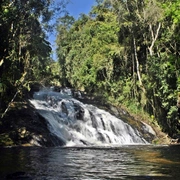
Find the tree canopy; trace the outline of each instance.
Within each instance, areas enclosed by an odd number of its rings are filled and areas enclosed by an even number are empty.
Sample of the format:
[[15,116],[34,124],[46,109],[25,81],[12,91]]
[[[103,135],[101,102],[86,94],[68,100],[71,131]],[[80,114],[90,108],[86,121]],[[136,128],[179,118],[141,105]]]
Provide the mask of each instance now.
[[179,55],[180,41],[179,37],[180,14],[179,10],[180,2],[177,0],[168,1],[160,0],[122,1],[124,0],[104,0],[102,1],[97,1],[97,5],[93,7],[88,15],[82,14],[80,18],[76,20],[69,16],[65,16],[59,20],[57,27],[57,51],[60,67],[60,76],[64,86],[70,86],[98,94],[102,94],[108,99],[119,104],[123,104],[132,110],[138,109],[151,115],[152,119],[156,119],[163,130],[171,135],[176,134],[179,130],[179,121],[177,117],[177,108],[176,106],[177,94],[180,90],[180,59]]
[[44,83],[49,81],[48,80],[51,76],[51,70],[50,68],[52,63],[51,54],[51,46],[47,39],[47,32],[50,28],[49,22],[55,13],[56,12],[63,8],[64,1],[59,1],[61,6],[56,6],[55,1],[38,0],[31,0],[27,1],[21,0],[15,0],[11,1],[7,0],[0,1],[0,40],[1,44],[0,49],[0,107],[1,111],[6,107],[8,102],[15,96],[19,93],[23,95],[23,89],[30,89],[30,85],[34,82]]

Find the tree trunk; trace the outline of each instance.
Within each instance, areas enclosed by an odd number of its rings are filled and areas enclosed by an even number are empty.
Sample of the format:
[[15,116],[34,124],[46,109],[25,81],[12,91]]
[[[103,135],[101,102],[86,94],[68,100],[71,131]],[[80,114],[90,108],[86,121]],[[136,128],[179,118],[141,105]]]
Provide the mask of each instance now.
[[154,33],[153,29],[152,24],[149,24],[149,29],[151,34],[151,38],[152,40],[151,44],[148,48],[150,55],[151,57],[153,54],[153,48],[156,41],[158,37],[161,26],[161,24],[159,21],[158,26],[155,33]]

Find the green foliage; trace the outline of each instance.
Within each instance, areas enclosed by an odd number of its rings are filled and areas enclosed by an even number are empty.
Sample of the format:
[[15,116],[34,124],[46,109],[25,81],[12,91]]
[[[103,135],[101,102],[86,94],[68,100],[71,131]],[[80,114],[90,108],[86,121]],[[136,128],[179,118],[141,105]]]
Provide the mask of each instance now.
[[163,130],[172,136],[178,132],[179,123],[177,117],[176,98],[176,94],[180,89],[180,56],[179,15],[179,0],[165,2],[160,0],[136,1],[114,1],[105,0],[97,2],[97,6],[93,7],[89,15],[82,15],[78,20],[70,21],[72,17],[65,16],[62,22],[58,23],[57,30],[58,34],[57,39],[57,52],[61,69],[60,76],[65,85],[70,85],[74,87],[98,94],[102,94],[112,102],[119,104],[123,104],[130,108],[133,112],[137,113],[141,112],[148,113],[153,117],[153,124],[156,119]]
[[180,4],[179,0],[173,0],[175,1],[170,1],[163,4],[163,8],[165,9],[166,16],[170,17],[173,21],[173,23],[178,24],[179,24],[180,20]]
[[52,13],[52,2],[43,0],[39,1],[35,0],[25,1],[10,1],[6,0],[1,2],[0,3],[0,41],[1,43],[0,50],[0,107],[1,111],[8,106],[7,105],[11,100],[16,92],[21,92],[20,94],[23,96],[24,89],[30,90],[30,85],[34,82],[44,83],[50,81],[48,80],[52,75],[50,67],[52,61],[50,55],[51,51],[51,47],[50,43],[46,40],[45,23],[46,25],[55,11]]
[[[113,57],[118,55],[119,51],[118,44],[118,39],[117,34],[119,30],[118,24],[116,20],[116,16],[109,10],[103,12],[103,8],[98,10],[103,18],[103,22],[99,17],[99,13],[95,15],[96,10],[93,10],[93,13],[96,18],[97,19],[93,19],[85,15],[81,15],[81,17],[73,24],[68,28],[61,23],[60,24],[57,29],[58,29],[59,34],[57,38],[57,42],[58,46],[57,51],[62,72],[66,69],[67,71],[62,74],[62,79],[66,79],[65,82],[70,82],[72,86],[75,86],[79,88],[84,88],[91,91],[97,90],[101,91],[101,89],[107,88],[109,82],[113,73]],[[66,38],[62,43],[62,37],[66,37]],[[69,18],[68,16],[64,18]]]

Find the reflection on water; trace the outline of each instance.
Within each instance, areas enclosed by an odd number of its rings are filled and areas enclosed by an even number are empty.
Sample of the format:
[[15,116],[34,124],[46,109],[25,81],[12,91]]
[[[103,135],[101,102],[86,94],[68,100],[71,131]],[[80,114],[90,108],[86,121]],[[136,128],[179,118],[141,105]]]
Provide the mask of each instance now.
[[149,146],[146,145],[142,146],[126,146],[110,148],[106,147],[106,148],[91,147],[87,148],[76,147],[72,148],[35,148],[29,147],[19,148],[0,148],[0,179],[7,177],[14,178],[12,173],[19,172],[25,173],[21,176],[17,176],[16,179],[56,180],[63,179],[72,180],[76,179],[78,180],[93,179],[91,180],[100,179],[140,180],[178,180],[180,176],[180,146]]

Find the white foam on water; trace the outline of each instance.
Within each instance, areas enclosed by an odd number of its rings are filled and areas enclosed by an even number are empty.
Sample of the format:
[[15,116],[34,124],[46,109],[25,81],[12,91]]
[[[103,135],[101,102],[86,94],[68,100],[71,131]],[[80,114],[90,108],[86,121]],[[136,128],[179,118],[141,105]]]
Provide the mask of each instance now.
[[69,89],[64,90],[66,91],[55,92],[47,90],[40,91],[34,94],[34,99],[30,100],[30,101],[35,107],[40,115],[46,119],[49,125],[49,130],[55,135],[65,142],[67,146],[76,146],[80,145],[87,146],[91,145],[104,146],[120,145],[143,144],[148,144],[148,142],[143,138],[139,132],[128,124],[107,112],[92,105],[85,104],[73,98],[71,93]]

